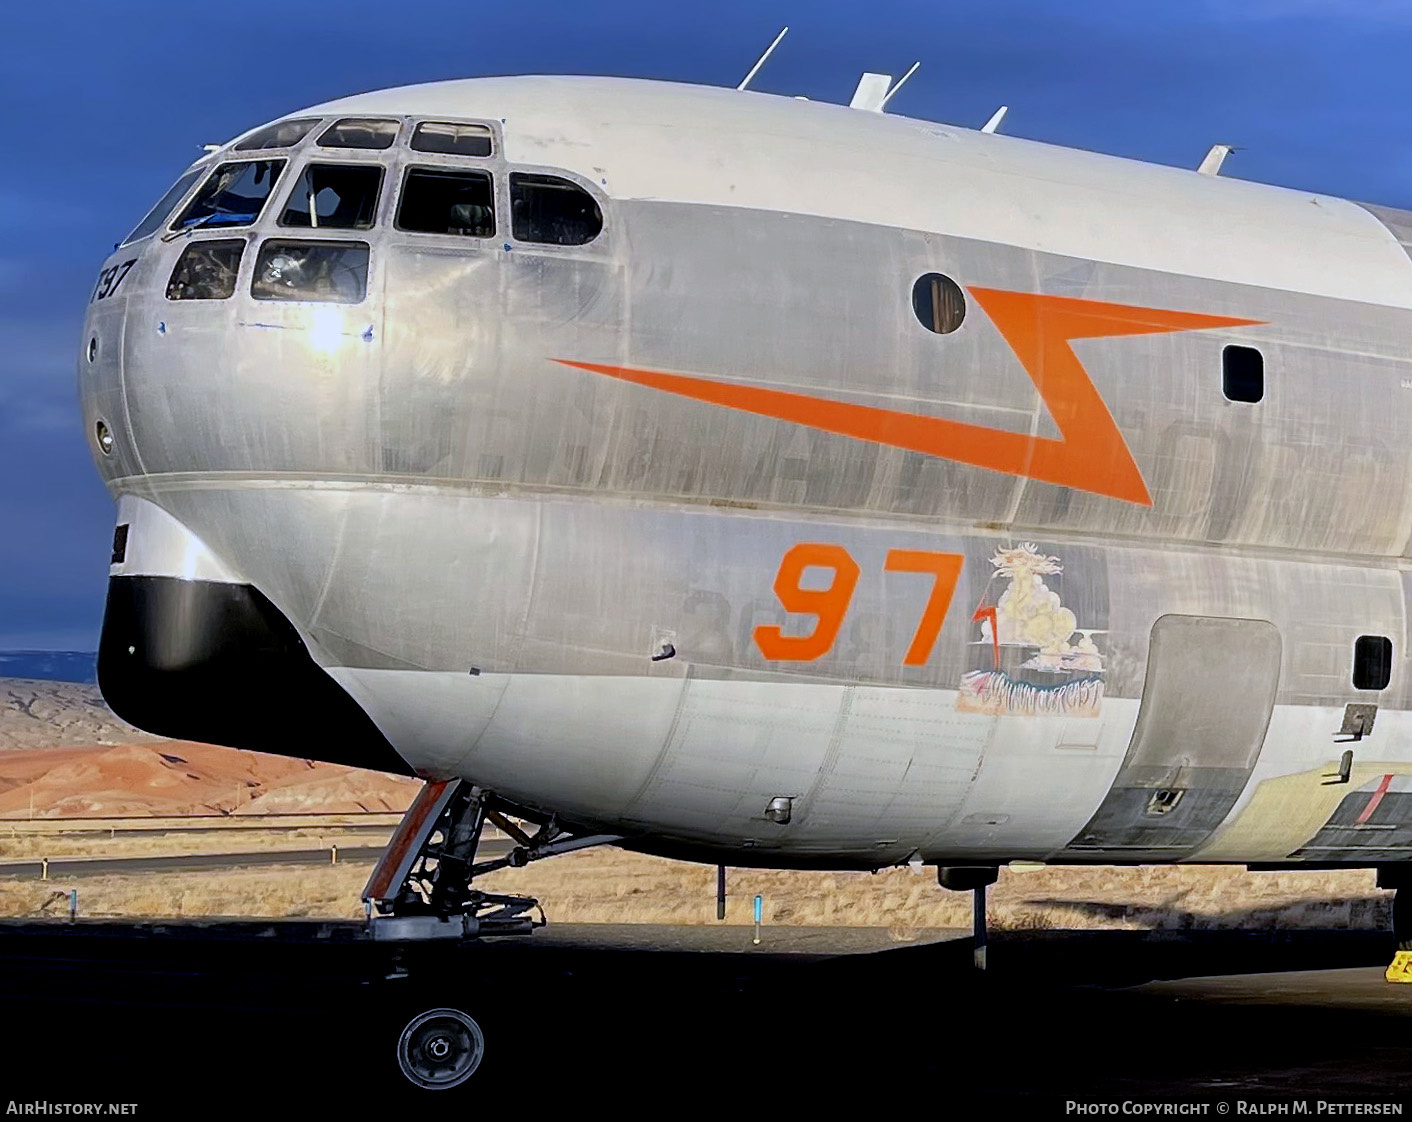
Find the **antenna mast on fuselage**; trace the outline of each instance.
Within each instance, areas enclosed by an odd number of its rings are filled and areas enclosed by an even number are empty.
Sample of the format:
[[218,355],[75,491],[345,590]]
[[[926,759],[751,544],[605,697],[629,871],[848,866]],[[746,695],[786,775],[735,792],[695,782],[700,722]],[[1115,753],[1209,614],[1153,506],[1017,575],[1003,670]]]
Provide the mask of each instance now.
[[736,88],[738,90],[745,90],[774,51],[788,31],[788,26],[784,26],[770,45],[759,58]]

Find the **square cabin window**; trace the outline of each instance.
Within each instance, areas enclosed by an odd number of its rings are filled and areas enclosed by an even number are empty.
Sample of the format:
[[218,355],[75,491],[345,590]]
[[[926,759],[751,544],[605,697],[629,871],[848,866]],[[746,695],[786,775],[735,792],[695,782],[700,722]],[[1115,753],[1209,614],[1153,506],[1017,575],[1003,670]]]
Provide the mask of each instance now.
[[1352,679],[1354,688],[1361,690],[1384,690],[1390,682],[1393,650],[1391,640],[1385,636],[1364,636],[1358,638],[1355,643]]
[[1223,391],[1226,398],[1232,401],[1251,403],[1259,402],[1263,396],[1263,355],[1255,348],[1237,345],[1228,345],[1222,351],[1223,377]]
[[490,238],[495,232],[493,185],[490,173],[476,171],[456,172],[412,167],[406,175],[396,221],[396,228],[412,232]]
[[165,297],[169,300],[210,300],[227,299],[233,295],[241,258],[245,245],[244,239],[196,241],[186,247],[179,258],[168,281]]
[[368,243],[354,242],[272,240],[261,246],[252,281],[252,296],[259,300],[296,301],[352,304],[360,302],[366,294],[369,253]]
[[416,126],[409,145],[413,150],[442,154],[477,157],[489,157],[492,153],[492,136],[490,128],[484,125],[426,122]]
[[280,220],[280,225],[313,228],[369,229],[374,223],[383,172],[381,166],[362,164],[310,164],[304,170],[292,193]]

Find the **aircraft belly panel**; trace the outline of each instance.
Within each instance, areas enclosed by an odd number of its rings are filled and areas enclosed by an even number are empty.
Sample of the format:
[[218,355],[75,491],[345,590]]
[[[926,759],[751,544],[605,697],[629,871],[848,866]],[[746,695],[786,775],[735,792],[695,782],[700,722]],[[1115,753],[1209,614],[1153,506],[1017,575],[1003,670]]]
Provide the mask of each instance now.
[[922,848],[929,833],[953,816],[974,779],[978,762],[995,724],[994,717],[957,712],[955,691],[902,691],[859,687],[854,693],[840,731],[838,748],[802,805],[813,831],[826,837],[879,835],[876,843],[902,856]]
[[462,763],[480,738],[502,700],[508,681],[507,677],[379,668],[340,667],[329,667],[329,672],[367,712],[392,744],[401,745],[404,757],[423,778],[448,778],[460,775]]
[[1292,858],[1311,861],[1347,859],[1354,856],[1362,860],[1382,863],[1405,862],[1412,858],[1412,776],[1390,772],[1362,784],[1362,789],[1345,796],[1328,820],[1315,835],[1291,854]]
[[1121,763],[1138,707],[1132,700],[1107,698],[1101,720],[1058,717],[997,718],[974,777],[959,808],[923,843],[922,854],[933,859],[1045,860],[1055,855],[1090,817]]
[[766,850],[808,841],[817,831],[801,803],[796,804],[795,819],[787,829],[764,818],[765,804],[778,795],[798,800],[809,790],[834,737],[845,692],[844,686],[688,680],[674,727],[646,782],[637,790],[625,815],[630,822],[657,823],[668,818],[698,836],[734,836]]
[[508,679],[492,717],[472,749],[457,766],[456,774],[533,805],[592,822],[621,823],[629,814],[633,795],[646,782],[676,719],[683,688],[682,680],[550,675],[516,675]]

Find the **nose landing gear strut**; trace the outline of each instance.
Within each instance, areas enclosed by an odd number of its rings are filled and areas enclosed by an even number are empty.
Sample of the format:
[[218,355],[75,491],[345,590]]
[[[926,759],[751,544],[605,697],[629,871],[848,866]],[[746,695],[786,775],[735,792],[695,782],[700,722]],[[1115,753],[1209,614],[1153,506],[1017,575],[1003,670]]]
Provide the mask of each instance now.
[[[373,941],[408,944],[440,939],[468,943],[480,937],[529,934],[547,922],[537,900],[528,896],[488,893],[472,887],[475,878],[503,868],[520,866],[554,855],[622,840],[622,836],[572,831],[551,818],[529,834],[509,817],[519,809],[491,793],[462,780],[428,782],[412,803],[362,891]],[[441,1007],[424,1010],[406,1023],[396,1045],[397,1063],[410,1083],[425,1090],[447,1090],[464,1084],[480,1067],[486,1051],[485,1035],[477,1021],[460,1009]],[[508,836],[512,846],[504,855],[477,861],[487,821]]]
[[[373,939],[395,941],[528,934],[546,922],[538,901],[526,896],[486,893],[473,887],[474,879],[487,873],[579,849],[623,840],[621,835],[574,833],[550,819],[529,835],[506,816],[516,809],[490,792],[462,780],[427,782],[407,811],[363,890]],[[505,856],[477,862],[476,857],[487,821],[500,828],[515,843]]]

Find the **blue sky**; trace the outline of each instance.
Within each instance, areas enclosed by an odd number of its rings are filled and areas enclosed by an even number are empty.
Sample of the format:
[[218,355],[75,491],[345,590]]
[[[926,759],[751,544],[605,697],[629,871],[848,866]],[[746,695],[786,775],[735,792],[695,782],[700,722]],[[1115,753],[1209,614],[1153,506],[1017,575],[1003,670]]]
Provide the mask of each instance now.
[[844,101],[865,68],[900,74],[917,58],[923,67],[889,107],[902,114],[978,127],[1001,102],[1012,106],[1004,131],[1029,138],[1193,167],[1213,142],[1240,144],[1226,174],[1412,208],[1412,81],[1405,66],[1412,5],[1404,0],[1119,0],[1040,3],[1025,0],[960,0],[873,4],[736,2],[673,6],[639,0],[490,5],[423,0],[218,4],[73,1],[12,6],[0,33],[0,104],[8,129],[0,179],[0,581],[0,647],[93,648],[101,618],[113,506],[93,472],[77,416],[74,364],[83,309],[102,257],[206,144],[308,104],[367,89],[454,77],[515,73],[599,73],[733,85],[784,23],[792,31],[755,83],[756,89]]

